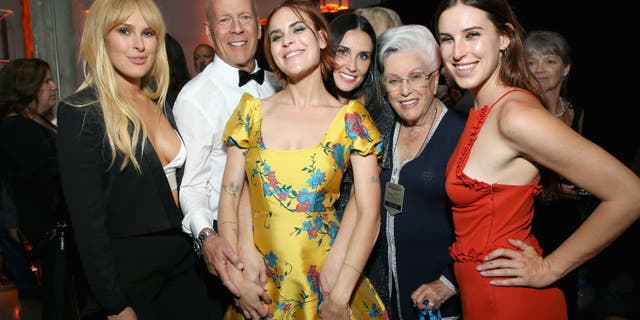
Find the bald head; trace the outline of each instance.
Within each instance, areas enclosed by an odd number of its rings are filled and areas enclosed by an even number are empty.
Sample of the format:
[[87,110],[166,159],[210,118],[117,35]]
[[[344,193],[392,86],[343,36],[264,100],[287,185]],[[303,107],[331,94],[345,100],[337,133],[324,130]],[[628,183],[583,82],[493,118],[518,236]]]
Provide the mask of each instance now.
[[200,73],[206,66],[214,60],[214,56],[215,52],[214,48],[211,45],[202,43],[195,47],[193,55],[194,63],[194,68],[196,73]]

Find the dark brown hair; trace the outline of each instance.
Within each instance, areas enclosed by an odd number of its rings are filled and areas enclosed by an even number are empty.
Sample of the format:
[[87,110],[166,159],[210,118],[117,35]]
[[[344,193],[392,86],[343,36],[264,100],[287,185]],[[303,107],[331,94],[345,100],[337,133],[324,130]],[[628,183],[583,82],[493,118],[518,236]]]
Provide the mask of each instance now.
[[440,2],[435,14],[435,26],[436,34],[439,34],[438,23],[441,16],[444,11],[458,4],[470,6],[478,9],[484,11],[499,33],[508,36],[510,39],[509,47],[502,51],[502,62],[499,67],[499,77],[502,82],[509,86],[521,88],[531,92],[538,98],[541,103],[544,103],[543,92],[539,83],[528,67],[523,42],[523,36],[524,30],[511,8],[506,0],[444,0]]
[[3,67],[0,71],[0,119],[4,119],[8,113],[14,113],[24,115],[30,104],[37,103],[39,91],[43,84],[47,73],[50,69],[49,64],[43,60],[35,58],[31,59],[22,58],[13,60]]

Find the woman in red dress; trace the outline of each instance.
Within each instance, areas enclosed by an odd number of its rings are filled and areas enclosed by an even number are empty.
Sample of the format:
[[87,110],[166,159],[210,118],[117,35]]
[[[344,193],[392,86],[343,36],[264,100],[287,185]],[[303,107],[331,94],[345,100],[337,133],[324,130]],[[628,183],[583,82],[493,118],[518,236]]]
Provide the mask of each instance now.
[[[444,0],[436,12],[436,24],[444,65],[460,86],[471,91],[474,101],[466,126],[447,166],[446,191],[451,200],[456,239],[450,249],[463,304],[464,320],[487,319],[568,319],[563,293],[554,285],[556,281],[601,251],[640,217],[640,180],[625,166],[601,148],[582,137],[545,109],[539,85],[527,66],[522,41],[522,29],[506,0]],[[538,183],[540,167],[546,167],[600,198],[601,203],[584,223],[554,251],[544,256],[531,230],[534,196],[542,190]]]

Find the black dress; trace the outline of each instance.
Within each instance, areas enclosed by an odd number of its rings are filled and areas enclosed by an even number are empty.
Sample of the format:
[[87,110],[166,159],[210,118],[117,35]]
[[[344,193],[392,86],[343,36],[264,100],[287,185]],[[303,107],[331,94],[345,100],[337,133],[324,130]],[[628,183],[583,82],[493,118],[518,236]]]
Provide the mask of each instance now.
[[55,142],[56,133],[33,120],[20,115],[6,116],[0,125],[0,173],[6,182],[7,190],[16,207],[19,228],[32,246],[31,259],[38,263],[41,271],[43,311],[43,319],[74,319],[76,311],[73,302],[70,283],[72,274],[69,263],[73,259],[75,251],[69,231],[66,235],[63,247],[61,237],[66,230],[62,225],[68,222],[66,205],[63,196],[57,162],[57,154]]

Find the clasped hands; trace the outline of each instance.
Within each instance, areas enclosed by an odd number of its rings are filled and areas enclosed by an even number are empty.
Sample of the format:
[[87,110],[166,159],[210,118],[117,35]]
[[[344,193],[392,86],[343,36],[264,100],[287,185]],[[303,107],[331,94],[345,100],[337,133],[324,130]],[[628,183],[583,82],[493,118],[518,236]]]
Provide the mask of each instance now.
[[206,238],[202,245],[202,253],[205,264],[209,272],[219,277],[224,286],[233,294],[235,303],[246,319],[260,319],[266,316],[268,312],[268,304],[272,302],[266,291],[266,271],[262,256],[254,247],[245,250],[239,249],[240,255],[232,248],[228,241],[217,235]]
[[[209,272],[219,277],[224,285],[233,293],[236,306],[243,314],[246,319],[260,319],[266,317],[269,310],[268,305],[272,302],[266,288],[267,281],[266,268],[262,255],[254,246],[247,248],[240,246],[238,256],[226,240],[216,235],[205,239],[202,250],[204,260]],[[342,261],[329,255],[321,273],[320,285],[324,300],[320,307],[320,317],[326,319],[350,319],[348,304],[343,305],[332,299],[331,290],[342,265]]]

